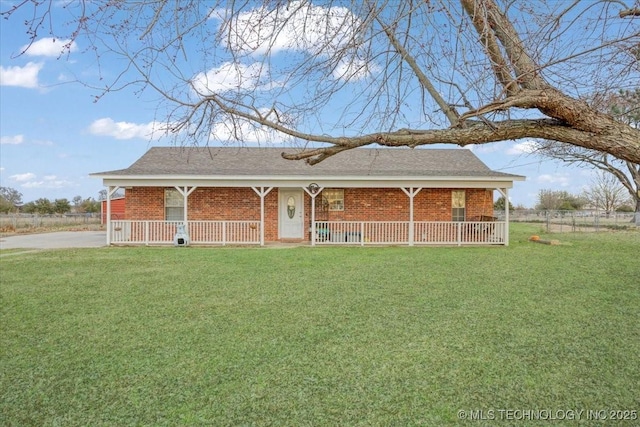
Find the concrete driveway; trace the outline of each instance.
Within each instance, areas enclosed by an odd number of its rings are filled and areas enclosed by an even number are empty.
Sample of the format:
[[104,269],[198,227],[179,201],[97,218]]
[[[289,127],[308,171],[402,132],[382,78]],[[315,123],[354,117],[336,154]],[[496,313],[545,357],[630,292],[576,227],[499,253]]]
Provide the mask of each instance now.
[[64,232],[56,232],[37,234],[30,234],[9,236],[0,238],[0,249],[47,249],[70,248],[89,248],[106,246],[106,232],[102,231],[66,231]]

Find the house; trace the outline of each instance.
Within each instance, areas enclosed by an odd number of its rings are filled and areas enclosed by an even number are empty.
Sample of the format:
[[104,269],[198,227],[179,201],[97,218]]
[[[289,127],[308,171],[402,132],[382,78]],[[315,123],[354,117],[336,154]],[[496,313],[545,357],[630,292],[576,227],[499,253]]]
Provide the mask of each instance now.
[[493,244],[508,245],[508,211],[503,222],[493,217],[494,190],[507,198],[514,181],[525,180],[521,176],[492,171],[470,151],[465,149],[420,149],[362,148],[345,151],[311,167],[305,162],[284,160],[280,153],[296,149],[231,147],[154,147],[126,169],[91,174],[108,187],[106,208],[109,219],[112,207],[110,199],[117,190],[124,188],[126,200],[124,218],[107,222],[107,244],[172,244],[180,226],[190,244],[264,244],[268,242],[307,242],[313,245],[338,244],[408,244]]
[[[109,202],[110,204],[110,215],[109,215],[111,219],[125,219],[125,206],[126,200],[124,196],[120,196],[118,197],[110,198]],[[107,200],[101,200],[101,223],[102,225],[106,224],[107,212]]]

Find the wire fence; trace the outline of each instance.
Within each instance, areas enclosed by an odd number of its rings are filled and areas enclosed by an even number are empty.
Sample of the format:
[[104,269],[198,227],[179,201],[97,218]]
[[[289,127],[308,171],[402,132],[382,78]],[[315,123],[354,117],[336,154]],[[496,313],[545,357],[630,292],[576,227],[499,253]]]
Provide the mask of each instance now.
[[70,226],[81,226],[93,224],[100,224],[100,213],[63,214],[65,215],[56,214],[50,215],[15,213],[13,214],[0,214],[0,231],[15,231],[34,228],[52,228]]
[[[595,211],[548,211],[526,210],[517,210],[509,213],[510,222],[540,223],[547,232],[591,232],[633,229],[640,227],[640,214],[630,213]],[[500,218],[504,218],[504,212],[496,212],[496,216]]]
[[[516,210],[509,213],[510,222],[538,223],[542,225],[547,232],[595,232],[600,231],[633,229],[640,228],[640,214],[628,213],[593,211],[548,211],[526,210]],[[0,214],[0,231],[16,231],[35,228],[51,228],[71,226],[100,225],[100,213],[64,214],[45,215],[35,214],[13,214]],[[493,215],[499,220],[504,220],[504,212],[497,212]]]

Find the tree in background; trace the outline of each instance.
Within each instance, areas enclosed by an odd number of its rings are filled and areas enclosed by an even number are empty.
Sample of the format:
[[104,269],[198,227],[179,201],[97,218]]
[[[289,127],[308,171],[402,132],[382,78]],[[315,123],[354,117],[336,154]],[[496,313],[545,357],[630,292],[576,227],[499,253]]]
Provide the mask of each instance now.
[[84,211],[82,207],[83,198],[79,194],[72,199],[72,202],[74,207],[74,211],[77,213],[83,213]]
[[43,215],[51,214],[55,213],[55,205],[49,199],[45,198],[40,198],[34,201],[29,202],[24,205],[23,210],[26,213],[33,213]]
[[71,204],[68,199],[64,198],[60,199],[56,199],[53,203],[54,211],[54,213],[60,214],[64,214],[70,212],[71,208]]
[[[505,198],[506,197],[502,196],[498,198],[494,204],[494,210],[501,212],[505,212]],[[513,212],[514,208],[511,202],[509,200],[509,212]]]
[[582,198],[571,194],[565,191],[560,191],[545,189],[539,191],[538,196],[538,202],[536,206],[536,210],[580,210],[587,202]]
[[[610,175],[612,179],[623,187],[631,199],[636,215],[636,220],[640,225],[640,162],[635,162],[618,159],[606,153],[547,140],[538,142],[535,153],[545,157],[560,160],[564,162],[584,167],[595,168],[602,172]],[[637,129],[640,128],[640,87],[633,90],[621,90],[612,94],[605,94],[594,99],[593,104],[603,111],[609,111],[616,120],[627,124]],[[608,181],[607,188],[611,187],[614,183],[598,174],[595,181]]]
[[20,206],[22,203],[22,194],[15,189],[8,187],[0,187],[0,213],[7,213],[12,212],[17,210],[17,206]]
[[287,159],[304,159],[313,164],[342,151],[371,144],[414,147],[440,143],[463,145],[527,138],[551,140],[605,153],[631,163],[640,164],[640,130],[602,110],[583,94],[607,94],[614,88],[632,88],[640,78],[640,8],[637,1],[535,1],[477,0],[387,1],[329,0],[317,6],[308,1],[190,1],[170,2],[151,0],[128,2],[105,0],[71,2],[58,9],[53,0],[10,3],[1,16],[25,22],[26,43],[33,44],[41,33],[62,40],[69,49],[75,41],[97,56],[97,62],[121,63],[123,72],[113,71],[113,79],[99,72],[96,81],[82,82],[97,89],[96,98],[132,86],[153,91],[162,102],[157,116],[165,118],[161,131],[172,133],[183,143],[205,144],[213,138],[245,142],[257,130],[263,143],[269,136],[305,148],[284,154]]
[[82,212],[91,213],[96,213],[100,212],[101,208],[101,202],[90,197],[88,198],[87,198],[82,201],[81,208]]
[[588,202],[592,206],[599,210],[605,211],[607,215],[617,210],[621,207],[628,203],[629,198],[626,190],[614,176],[605,172],[600,172],[593,180],[589,189],[585,190],[584,197]]

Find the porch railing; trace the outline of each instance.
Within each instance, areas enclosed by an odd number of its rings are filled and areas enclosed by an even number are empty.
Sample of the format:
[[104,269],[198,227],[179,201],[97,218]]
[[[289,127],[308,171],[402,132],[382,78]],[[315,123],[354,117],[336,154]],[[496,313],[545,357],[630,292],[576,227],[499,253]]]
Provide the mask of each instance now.
[[[506,244],[506,223],[502,221],[441,222],[437,221],[427,222],[391,221],[316,221],[311,229],[316,233],[311,233],[312,243],[319,245],[405,245],[409,244],[422,245],[439,245]],[[187,230],[191,244],[225,245],[230,244],[260,244],[261,228],[259,219],[252,221],[188,221]],[[173,244],[173,240],[181,221],[156,221],[112,220],[110,225],[110,243],[115,244]]]
[[407,221],[377,222],[367,221],[316,221],[312,228],[315,232],[312,236],[316,244],[352,244],[368,245],[413,244],[417,245],[440,244],[454,245],[487,244],[505,244],[506,230],[506,223],[502,221],[487,222],[483,221],[461,222],[413,222],[413,239],[411,239],[411,223]]
[[[191,244],[260,244],[260,220],[256,221],[188,221],[187,230]],[[156,221],[112,220],[110,240],[111,244],[173,244],[173,240],[177,230],[177,226],[184,223],[180,221]]]

